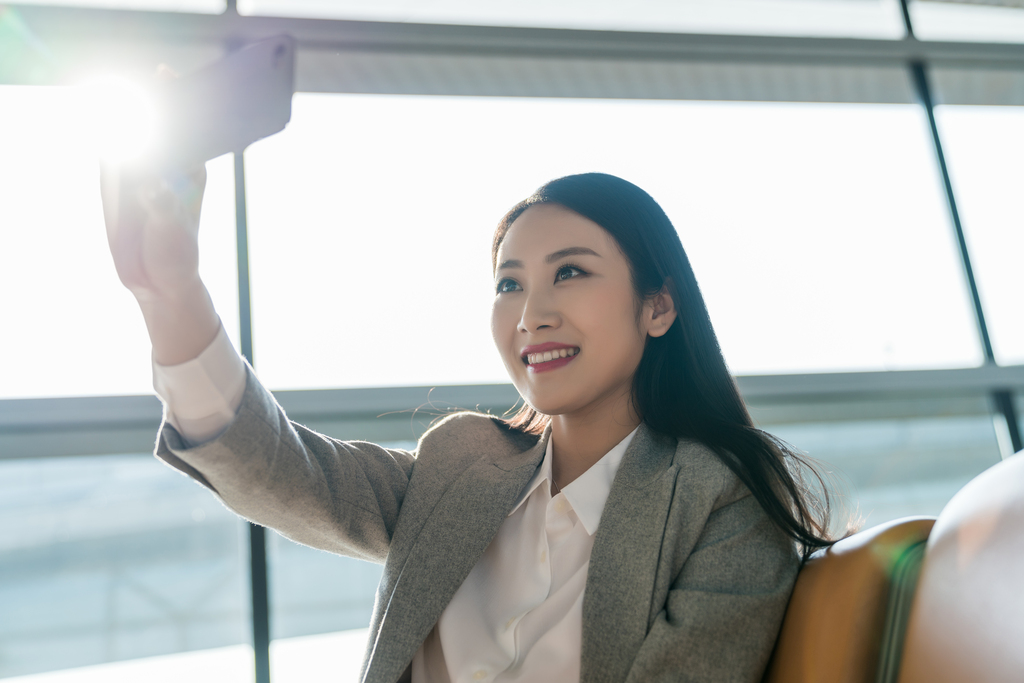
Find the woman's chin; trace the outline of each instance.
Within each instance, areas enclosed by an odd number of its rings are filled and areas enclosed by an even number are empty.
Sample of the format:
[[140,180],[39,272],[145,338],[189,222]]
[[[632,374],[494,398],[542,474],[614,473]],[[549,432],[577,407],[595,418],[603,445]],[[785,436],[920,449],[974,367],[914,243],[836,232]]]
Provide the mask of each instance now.
[[555,416],[573,412],[575,403],[562,397],[542,396],[525,396],[526,401],[534,410],[543,415],[550,416]]

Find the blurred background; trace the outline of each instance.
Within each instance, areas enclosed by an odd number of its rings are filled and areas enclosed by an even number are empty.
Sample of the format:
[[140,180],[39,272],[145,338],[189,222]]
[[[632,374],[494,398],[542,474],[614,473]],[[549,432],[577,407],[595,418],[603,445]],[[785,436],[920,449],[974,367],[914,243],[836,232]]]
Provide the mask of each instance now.
[[673,219],[702,286],[725,356],[758,424],[819,460],[841,482],[841,502],[866,527],[905,515],[934,515],[972,477],[1020,448],[1024,362],[1024,0],[586,0],[76,0],[0,6],[0,678],[27,683],[164,680],[297,683],[356,680],[380,567],[305,548],[239,521],[202,489],[149,456],[161,410],[151,391],[148,338],[134,300],[119,284],[105,246],[95,144],[108,124],[82,84],[98,78],[148,79],[162,62],[184,75],[249,42],[284,32],[298,40],[297,91],[286,131],[210,163],[201,230],[201,269],[229,335],[293,418],[330,435],[410,448],[433,418],[453,406],[503,412],[517,401],[489,336],[490,234],[505,211],[549,178],[588,170],[619,174],[649,191]]

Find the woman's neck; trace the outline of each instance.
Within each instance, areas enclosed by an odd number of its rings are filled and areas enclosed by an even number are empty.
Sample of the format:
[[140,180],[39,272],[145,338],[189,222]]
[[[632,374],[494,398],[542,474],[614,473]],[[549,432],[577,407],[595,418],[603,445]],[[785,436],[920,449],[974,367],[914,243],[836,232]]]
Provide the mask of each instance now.
[[552,468],[556,487],[563,488],[585,472],[634,430],[641,421],[632,408],[631,402],[627,400],[614,401],[612,405],[593,407],[581,413],[557,415],[551,417],[553,457]]

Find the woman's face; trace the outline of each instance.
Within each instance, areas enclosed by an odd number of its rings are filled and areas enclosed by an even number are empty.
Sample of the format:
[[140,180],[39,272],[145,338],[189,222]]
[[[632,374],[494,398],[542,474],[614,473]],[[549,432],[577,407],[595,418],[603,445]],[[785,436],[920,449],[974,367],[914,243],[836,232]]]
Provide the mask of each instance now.
[[654,315],[655,305],[643,305],[639,322],[629,265],[614,239],[599,225],[557,204],[539,204],[528,209],[513,222],[498,250],[491,333],[514,385],[531,406],[546,415],[565,415],[607,404],[609,408],[630,398],[632,379],[642,356],[648,332],[658,335],[666,317]]

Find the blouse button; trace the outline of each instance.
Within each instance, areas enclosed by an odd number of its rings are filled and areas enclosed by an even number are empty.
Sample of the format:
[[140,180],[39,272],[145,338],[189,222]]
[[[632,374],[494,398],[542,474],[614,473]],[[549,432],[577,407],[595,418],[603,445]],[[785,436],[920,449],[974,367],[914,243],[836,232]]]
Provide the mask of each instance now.
[[487,672],[481,669],[474,672],[472,676],[474,680],[484,680],[487,676]]
[[540,561],[541,563],[545,562],[547,558],[547,554],[546,550],[545,550],[541,552],[540,557]]

